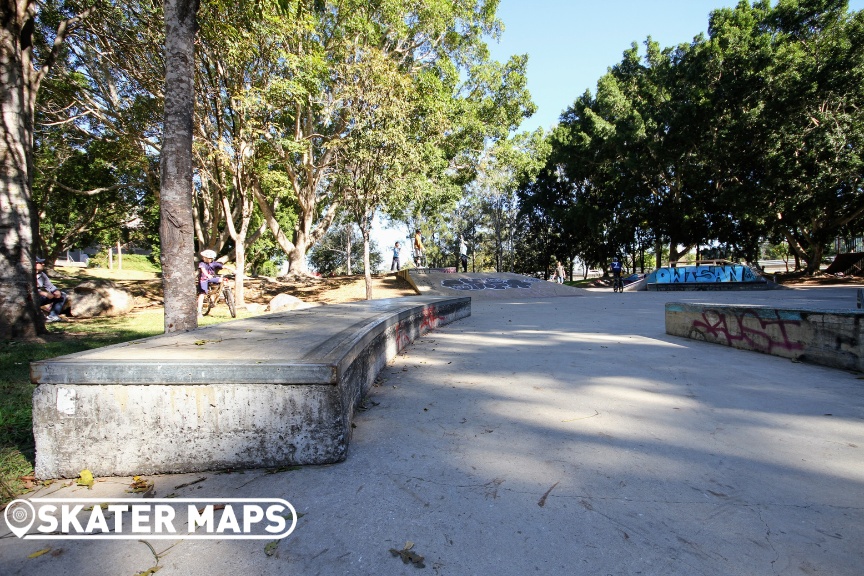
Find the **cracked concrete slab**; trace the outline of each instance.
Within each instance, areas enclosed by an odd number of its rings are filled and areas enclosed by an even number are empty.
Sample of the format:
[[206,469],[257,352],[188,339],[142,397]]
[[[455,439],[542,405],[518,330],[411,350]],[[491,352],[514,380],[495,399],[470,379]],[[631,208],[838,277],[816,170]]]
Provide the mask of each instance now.
[[[156,555],[141,542],[35,542],[0,536],[0,574],[136,574],[158,564],[160,575],[261,574],[387,575],[416,574],[574,574],[655,575],[804,574],[859,575],[864,564],[864,385],[861,375],[670,336],[664,332],[664,303],[683,293],[624,293],[586,290],[579,297],[476,301],[470,317],[421,337],[383,371],[359,417],[346,462],[284,471],[253,470],[152,477],[158,497],[285,497],[302,515],[293,534],[268,551],[262,541],[152,541]],[[839,308],[855,306],[855,288],[694,294],[693,301],[761,304],[766,302]],[[130,479],[111,478],[89,490],[53,485],[34,495],[124,496]],[[405,564],[388,550],[402,550],[407,541],[424,560],[423,570]],[[53,552],[31,559],[28,555],[48,545]]]

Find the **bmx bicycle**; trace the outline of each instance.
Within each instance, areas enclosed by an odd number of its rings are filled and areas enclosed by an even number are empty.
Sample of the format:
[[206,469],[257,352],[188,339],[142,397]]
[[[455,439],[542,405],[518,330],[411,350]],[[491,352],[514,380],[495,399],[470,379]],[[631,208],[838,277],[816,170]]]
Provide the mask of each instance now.
[[623,293],[624,288],[623,279],[621,275],[613,277],[613,292],[619,292]]
[[203,315],[208,315],[212,308],[216,306],[220,298],[224,298],[232,318],[236,318],[236,309],[233,288],[227,280],[234,280],[234,275],[227,274],[221,277],[222,281],[218,283],[212,283],[208,285],[208,289],[205,295],[202,312]]

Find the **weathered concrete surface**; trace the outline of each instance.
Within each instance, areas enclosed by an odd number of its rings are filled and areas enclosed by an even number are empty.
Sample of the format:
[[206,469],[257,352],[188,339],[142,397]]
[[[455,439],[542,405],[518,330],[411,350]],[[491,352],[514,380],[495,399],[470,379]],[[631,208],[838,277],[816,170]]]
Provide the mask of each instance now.
[[[368,410],[357,415],[349,455],[343,463],[288,471],[262,470],[154,476],[156,497],[285,498],[304,514],[291,536],[265,551],[266,541],[150,541],[160,558],[139,541],[28,541],[6,536],[0,519],[0,574],[29,576],[132,575],[159,565],[157,576],[270,575],[419,576],[501,575],[728,576],[861,576],[864,554],[864,383],[857,374],[709,344],[664,333],[666,301],[704,302],[705,293],[614,293],[604,289],[580,291],[582,297],[472,301],[472,316],[420,338],[383,369],[368,398]],[[813,308],[855,307],[855,289],[821,289],[711,293],[716,303]],[[131,479],[111,478],[89,490],[56,482],[27,497],[125,497]],[[402,548],[408,540],[425,560],[425,570],[406,565],[388,551]],[[27,557],[50,546],[52,553]]]
[[864,312],[853,310],[790,309],[773,307],[737,305],[693,304],[670,302],[665,305],[665,326],[668,334],[809,362],[842,369],[864,371],[864,341],[862,337],[862,324]]
[[30,375],[38,386],[34,394],[33,411],[37,477],[74,477],[85,468],[101,476],[328,463],[345,459],[354,409],[384,364],[420,334],[470,314],[470,299],[415,298],[372,301],[270,315],[217,325],[184,333],[164,335],[34,363]]

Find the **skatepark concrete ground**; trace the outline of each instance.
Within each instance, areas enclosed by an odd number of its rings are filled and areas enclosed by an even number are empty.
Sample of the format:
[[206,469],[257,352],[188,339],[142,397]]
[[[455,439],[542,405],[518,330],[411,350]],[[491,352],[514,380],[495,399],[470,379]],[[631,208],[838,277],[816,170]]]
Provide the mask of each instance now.
[[[384,369],[356,423],[346,462],[284,471],[253,470],[151,477],[157,497],[285,498],[302,514],[292,535],[267,548],[261,540],[151,541],[31,541],[0,534],[0,575],[137,574],[158,566],[160,575],[264,574],[379,575],[419,574],[464,575],[584,574],[597,575],[730,575],[801,574],[860,575],[864,564],[864,382],[861,375],[665,335],[663,305],[668,301],[765,304],[827,308],[855,308],[854,287],[749,292],[633,293],[570,289],[571,297],[537,295],[521,299],[516,292],[466,289],[458,295],[474,297],[471,316],[423,336]],[[129,478],[109,478],[88,490],[56,483],[31,497],[128,497]],[[390,554],[408,544],[425,560],[421,569]],[[32,559],[27,556],[50,547],[51,551]]]

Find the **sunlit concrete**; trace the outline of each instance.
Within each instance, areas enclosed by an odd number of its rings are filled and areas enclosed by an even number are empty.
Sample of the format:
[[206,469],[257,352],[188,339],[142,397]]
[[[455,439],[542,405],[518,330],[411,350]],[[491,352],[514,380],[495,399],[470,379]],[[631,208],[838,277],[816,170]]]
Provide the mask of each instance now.
[[[384,368],[367,401],[368,411],[358,414],[349,456],[344,463],[269,474],[263,471],[154,477],[158,496],[283,497],[304,514],[295,532],[268,557],[261,541],[180,541],[161,556],[159,575],[264,574],[388,575],[419,574],[464,575],[581,574],[715,576],[779,574],[860,575],[864,557],[864,380],[851,373],[669,336],[664,331],[663,304],[683,294],[583,291],[579,297],[472,302],[472,316],[425,335]],[[112,544],[62,543],[62,555],[26,559],[46,544],[1,538],[0,574],[134,574],[149,568],[146,545],[134,541]],[[854,288],[710,294],[720,302],[760,303],[780,300],[833,307],[855,307]],[[52,495],[121,496],[128,483],[113,479],[87,492],[64,487]],[[427,566],[419,571],[389,553],[410,541]],[[187,488],[174,488],[202,476],[207,480]]]

